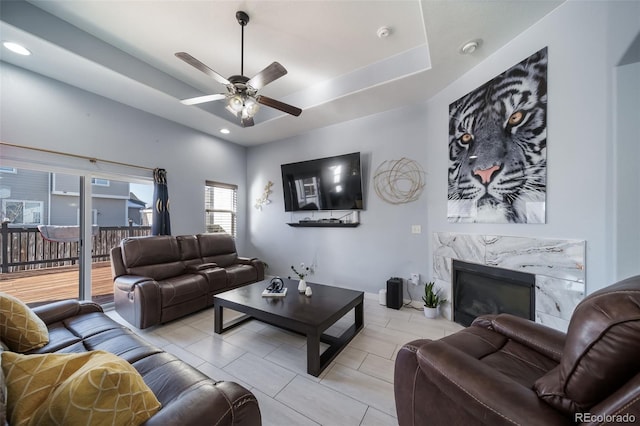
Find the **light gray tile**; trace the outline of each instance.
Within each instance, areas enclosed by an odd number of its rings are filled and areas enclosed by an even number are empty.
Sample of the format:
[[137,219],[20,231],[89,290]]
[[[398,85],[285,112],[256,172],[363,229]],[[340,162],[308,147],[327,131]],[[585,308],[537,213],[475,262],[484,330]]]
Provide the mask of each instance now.
[[394,393],[392,384],[385,381],[341,365],[337,363],[328,373],[320,383],[346,395],[350,395],[354,398],[387,414],[392,416],[396,416]]
[[183,324],[179,327],[173,327],[168,331],[162,329],[162,336],[173,344],[182,347],[186,347],[211,335],[208,334],[188,325]]
[[242,355],[247,352],[245,350],[214,336],[210,336],[189,346],[185,349],[217,367],[222,368]]
[[438,339],[444,337],[444,329],[439,323],[440,320],[426,319],[425,317],[424,321],[401,321],[391,320],[386,328],[410,334],[419,336],[421,338]]
[[342,365],[355,369],[358,369],[366,357],[368,353],[364,351],[355,348],[347,347],[336,357],[335,362]]
[[256,389],[253,392],[257,399],[261,414],[263,426],[319,426],[320,424],[315,422],[299,413],[293,409],[272,398]]
[[391,343],[395,345],[400,344],[404,344],[410,341],[421,338],[421,335],[397,330],[398,329],[380,327],[369,323],[361,332],[361,334],[379,339]]
[[[366,405],[344,394],[300,376],[296,376],[276,397],[277,400],[301,413],[305,416],[321,424],[326,425],[354,426],[359,425],[363,418],[367,409]],[[332,369],[338,367],[337,363]]]
[[384,380],[389,383],[393,384],[394,380],[394,369],[395,363],[393,360],[387,359],[368,353],[365,359],[358,369],[362,373]]
[[295,373],[305,376],[311,380],[318,381],[320,380],[313,376],[307,375],[307,356],[306,347],[303,349],[290,346],[285,344],[279,347],[265,357],[265,359],[281,366]]
[[183,361],[189,364],[194,367],[197,367],[206,361],[204,359],[185,349],[174,344],[169,344],[163,349],[174,355]]
[[234,382],[248,389],[253,387],[242,381],[238,378],[230,374],[222,369],[215,366],[207,362],[203,363],[196,368],[212,379],[216,381],[229,381]]
[[225,341],[255,354],[260,357],[263,357],[277,348],[280,344],[280,342],[272,340],[252,331],[246,330],[242,330],[232,335],[224,338]]
[[247,353],[242,356],[225,367],[225,371],[235,376],[268,395],[273,397],[285,387],[296,375],[295,373],[267,360],[250,353]]
[[274,340],[294,347],[300,348],[304,346],[306,342],[306,338],[302,335],[284,330],[274,326],[267,325],[258,333],[262,336],[270,340]]
[[396,418],[393,417],[371,407],[369,407],[362,422],[360,426],[398,426],[398,422]]
[[396,348],[395,344],[387,342],[383,340],[362,334],[357,334],[349,344],[348,347],[358,349],[366,352],[373,353],[379,356],[387,358],[391,358]]

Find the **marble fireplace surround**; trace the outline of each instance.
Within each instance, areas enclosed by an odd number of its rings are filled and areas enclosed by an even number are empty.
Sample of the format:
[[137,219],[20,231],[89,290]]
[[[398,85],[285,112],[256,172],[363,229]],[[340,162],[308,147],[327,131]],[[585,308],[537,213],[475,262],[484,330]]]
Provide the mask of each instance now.
[[[585,295],[585,274],[586,242],[582,240],[569,240],[522,237],[435,232],[433,236],[433,276],[437,287],[442,289],[448,300],[452,300],[451,268],[453,259],[489,266],[535,274],[535,318],[537,322],[562,331],[567,331],[570,317],[575,307]],[[446,303],[443,308],[443,315],[452,321],[451,303]]]

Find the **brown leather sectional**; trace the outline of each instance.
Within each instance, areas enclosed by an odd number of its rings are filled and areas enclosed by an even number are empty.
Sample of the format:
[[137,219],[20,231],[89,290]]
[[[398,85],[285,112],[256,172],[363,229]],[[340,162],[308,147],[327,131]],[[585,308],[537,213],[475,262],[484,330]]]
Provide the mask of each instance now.
[[115,309],[123,318],[134,326],[141,329],[173,320],[213,305],[213,296],[217,293],[264,279],[264,263],[256,258],[239,257],[232,237],[225,233],[210,233],[206,234],[175,236],[157,236],[126,238],[121,241],[120,245],[111,250],[111,262],[114,285]]
[[575,309],[566,334],[525,319],[505,314],[477,318],[470,327],[436,341],[418,340],[406,344],[397,354],[394,382],[398,425],[526,425],[633,424],[640,420],[640,276],[636,276],[590,294]]
[[259,426],[262,422],[257,400],[252,393],[237,383],[212,380],[194,368],[170,354],[148,343],[128,329],[109,318],[98,304],[86,301],[66,300],[33,308],[34,312],[44,321],[48,328],[50,341],[47,345],[30,353],[76,353],[94,350],[104,350],[119,356],[129,362],[139,373],[162,405],[161,409],[143,425],[196,425]]

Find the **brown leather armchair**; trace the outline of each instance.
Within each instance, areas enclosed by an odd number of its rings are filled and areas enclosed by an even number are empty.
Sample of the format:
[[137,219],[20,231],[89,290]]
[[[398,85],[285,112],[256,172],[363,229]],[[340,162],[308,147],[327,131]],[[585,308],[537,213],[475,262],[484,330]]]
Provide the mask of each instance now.
[[588,295],[575,309],[566,334],[527,320],[507,314],[480,317],[468,328],[436,341],[416,340],[403,346],[396,359],[394,384],[397,415],[400,426],[415,425],[539,425],[614,424],[640,422],[640,276],[635,276]]

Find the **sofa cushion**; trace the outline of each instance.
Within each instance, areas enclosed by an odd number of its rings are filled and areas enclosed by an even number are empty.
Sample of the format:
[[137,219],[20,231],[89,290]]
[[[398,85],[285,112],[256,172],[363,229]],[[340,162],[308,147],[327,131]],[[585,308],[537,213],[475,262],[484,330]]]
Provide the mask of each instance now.
[[163,308],[206,296],[208,289],[208,284],[206,278],[200,275],[191,275],[187,274],[167,279],[159,282]]
[[534,388],[540,397],[555,408],[567,414],[587,411],[593,406],[609,396],[623,385],[632,377],[640,372],[640,338],[640,291],[637,277],[626,280],[602,290],[592,293],[577,306],[572,316],[567,334],[565,347],[561,361],[558,367],[539,379]]
[[26,304],[14,297],[5,293],[0,293],[0,340],[7,344],[10,350],[17,352],[24,352],[44,346],[49,342],[49,333],[46,325]]
[[8,411],[11,424],[93,424],[138,425],[146,421],[159,410],[160,404],[140,375],[128,362],[112,354],[102,351],[94,351],[81,354],[48,354],[24,355],[8,352],[2,355],[2,368],[6,376],[8,391]]
[[216,233],[198,234],[197,237],[201,256],[204,263],[215,263],[224,268],[235,263],[237,259],[237,254],[234,239],[227,233],[219,232],[221,233]]
[[180,254],[176,238],[172,236],[152,236],[150,237],[142,237],[126,238],[121,241],[121,246],[123,259],[127,268],[149,265],[154,265],[160,263],[166,263],[180,260]]
[[198,241],[195,235],[184,235],[182,236],[177,236],[176,239],[180,250],[181,260],[187,265],[201,264],[202,262],[199,249]]
[[527,388],[531,388],[534,382],[557,365],[555,361],[532,349],[491,329],[477,326],[472,326],[439,340],[475,359]]
[[253,266],[240,264],[234,264],[226,268],[227,276],[227,286],[234,286],[239,284],[253,282],[257,281],[257,270]]
[[161,280],[179,275],[184,273],[185,266],[181,259],[181,256],[176,237],[170,236],[153,236],[149,237],[126,238],[121,241],[121,249],[123,262],[128,274],[149,277],[157,280]]

